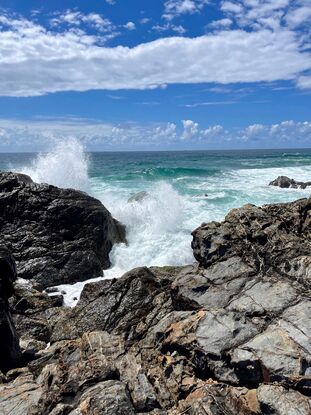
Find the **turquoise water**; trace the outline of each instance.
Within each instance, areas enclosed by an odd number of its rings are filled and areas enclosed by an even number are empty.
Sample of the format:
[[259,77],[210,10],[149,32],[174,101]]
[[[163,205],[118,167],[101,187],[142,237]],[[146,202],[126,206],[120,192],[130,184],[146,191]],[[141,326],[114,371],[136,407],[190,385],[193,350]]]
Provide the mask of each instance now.
[[[112,268],[104,273],[108,277],[117,276],[134,267],[144,265],[178,265],[194,262],[191,247],[191,231],[204,222],[223,219],[229,210],[247,203],[259,205],[275,202],[285,202],[308,196],[311,190],[284,189],[268,186],[269,182],[281,174],[300,180],[311,180],[311,149],[301,150],[216,151],[175,152],[85,153],[78,142],[72,140],[58,145],[54,150],[46,154],[0,154],[0,169],[20,171],[30,174],[36,182],[46,182],[64,187],[73,187],[85,190],[101,200],[117,219],[126,224],[127,228],[128,245],[117,245],[111,254]],[[128,203],[128,197],[143,190],[150,195],[140,202]]]

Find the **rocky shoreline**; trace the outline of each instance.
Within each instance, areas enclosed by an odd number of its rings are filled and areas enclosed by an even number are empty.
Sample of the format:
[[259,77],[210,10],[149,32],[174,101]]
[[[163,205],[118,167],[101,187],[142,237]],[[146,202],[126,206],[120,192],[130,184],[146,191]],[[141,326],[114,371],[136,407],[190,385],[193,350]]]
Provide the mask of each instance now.
[[124,415],[139,414],[162,415],[260,415],[309,415],[311,411],[311,302],[310,298],[311,264],[311,198],[289,203],[258,207],[250,205],[230,211],[223,222],[203,224],[193,232],[192,248],[197,264],[183,267],[137,268],[127,273],[121,278],[86,284],[76,308],[64,308],[61,293],[50,297],[42,290],[60,283],[82,281],[102,274],[102,269],[109,266],[109,251],[114,243],[125,242],[125,230],[98,201],[81,192],[35,184],[26,176],[0,172],[1,247],[0,252],[0,350],[0,414],[9,415]]

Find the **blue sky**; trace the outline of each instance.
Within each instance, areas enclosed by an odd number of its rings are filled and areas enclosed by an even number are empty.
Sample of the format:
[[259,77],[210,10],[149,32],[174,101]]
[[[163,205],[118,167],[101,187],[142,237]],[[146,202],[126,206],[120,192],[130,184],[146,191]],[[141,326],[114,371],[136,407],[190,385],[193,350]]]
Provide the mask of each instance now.
[[56,0],[44,2],[40,0],[0,0],[0,151],[26,151],[41,150],[53,145],[55,140],[73,136],[78,137],[89,150],[115,150],[249,148],[311,147],[311,4],[310,0],[130,0],[98,0],[80,1]]

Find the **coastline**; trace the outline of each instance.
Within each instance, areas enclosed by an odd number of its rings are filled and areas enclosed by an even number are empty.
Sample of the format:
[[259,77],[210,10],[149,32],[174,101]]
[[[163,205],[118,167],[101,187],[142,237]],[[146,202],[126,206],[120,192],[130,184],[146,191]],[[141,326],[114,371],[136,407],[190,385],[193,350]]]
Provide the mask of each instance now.
[[[14,214],[2,219],[2,238],[14,248],[11,252],[18,260],[24,252],[23,268],[17,260],[17,270],[36,271],[41,278],[30,277],[28,285],[17,281],[10,307],[16,329],[11,334],[20,336],[21,358],[16,354],[15,368],[1,375],[0,394],[0,412],[24,415],[62,414],[79,415],[83,413],[132,414],[214,414],[226,413],[243,415],[266,413],[286,414],[299,408],[300,414],[309,414],[311,352],[308,345],[311,334],[308,325],[311,261],[311,199],[259,207],[249,205],[230,211],[224,221],[204,224],[193,232],[192,249],[198,264],[182,267],[141,267],[128,272],[121,278],[86,284],[76,308],[62,308],[62,294],[56,292],[50,297],[41,290],[55,285],[50,271],[44,274],[46,282],[42,284],[43,275],[37,264],[42,252],[42,243],[35,246],[29,238],[41,237],[46,218],[44,214],[35,216],[36,227],[29,228],[34,219],[26,216],[35,212],[34,206],[44,202],[47,211],[52,212],[58,204],[51,199],[51,207],[47,207],[45,192],[58,193],[57,188],[34,184],[23,178],[2,173],[2,188],[0,198],[2,209],[11,206]],[[70,215],[58,221],[61,225],[58,229],[53,225],[54,235],[70,235],[70,244],[81,243],[81,235],[73,233],[77,223],[71,222]],[[64,278],[84,280],[88,264],[79,253],[74,278],[70,269],[61,267]],[[87,222],[90,235],[95,231],[111,237],[106,223],[112,223],[108,214],[103,220]],[[32,229],[27,239],[17,238],[15,245],[9,240],[15,232],[4,233],[10,220],[19,229]],[[106,210],[91,198],[85,197],[84,209]],[[10,293],[1,292],[6,312]],[[47,244],[55,245],[50,231],[44,236]],[[16,278],[14,272],[5,275],[2,268],[1,278]],[[45,267],[56,259],[44,257]],[[66,200],[69,211],[75,198]],[[98,248],[106,246],[103,238]],[[86,252],[85,257],[89,262],[90,254]],[[33,248],[25,252],[26,245]],[[94,217],[88,213],[85,218]]]

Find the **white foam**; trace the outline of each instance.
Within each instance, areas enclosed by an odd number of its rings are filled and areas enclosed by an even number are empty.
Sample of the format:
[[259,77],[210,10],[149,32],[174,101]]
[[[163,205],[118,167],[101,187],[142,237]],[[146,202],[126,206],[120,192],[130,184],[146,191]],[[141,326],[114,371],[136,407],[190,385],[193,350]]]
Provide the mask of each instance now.
[[[86,281],[80,282],[78,282],[74,284],[63,284],[56,287],[58,289],[58,293],[62,293],[64,298],[64,305],[68,307],[74,307],[77,303],[80,297],[82,291],[85,285],[88,283],[96,282],[102,280],[102,276],[98,278],[90,279]],[[55,293],[50,293],[52,294],[48,294],[51,296],[55,295]]]
[[116,202],[116,199],[105,200],[104,203],[113,213],[115,217],[127,226],[127,235],[128,245],[116,245],[111,254],[111,259],[114,266],[110,270],[105,271],[105,275],[111,277],[117,276],[132,268],[140,266],[151,266],[178,265],[193,262],[193,258],[191,248],[191,214],[189,214],[193,207],[194,202],[185,197],[180,195],[170,184],[164,182],[160,182],[148,189],[150,196],[139,202],[127,203],[126,200]]
[[22,172],[29,175],[36,183],[46,183],[65,188],[72,188],[87,191],[90,189],[88,173],[88,159],[82,144],[76,138],[69,138],[65,140],[58,140],[53,143],[53,147],[49,152],[39,154],[30,167],[24,168]]
[[[148,190],[149,196],[138,202],[127,203],[129,195],[115,188],[106,191],[101,196],[98,192],[97,195],[116,218],[127,226],[127,245],[123,244],[115,245],[110,255],[112,267],[104,272],[104,278],[117,278],[133,268],[141,266],[163,266],[188,264],[194,262],[191,246],[191,231],[195,228],[193,210],[198,204],[189,198],[182,196],[168,183],[161,182],[151,186]],[[66,306],[75,306],[82,290],[86,283],[97,281],[101,278],[69,285],[61,285],[57,287],[59,291],[64,291],[64,302]]]
[[[110,255],[112,267],[104,272],[104,278],[119,277],[131,269],[140,266],[158,266],[181,265],[192,263],[194,259],[191,247],[191,231],[204,222],[215,220],[222,220],[230,209],[248,203],[259,204],[290,201],[310,195],[310,189],[281,189],[267,184],[281,174],[299,180],[306,181],[311,179],[311,166],[300,167],[227,170],[219,177],[214,176],[191,178],[184,177],[167,182],[153,182],[142,180],[136,182],[120,181],[106,181],[98,177],[88,179],[88,160],[83,150],[83,146],[75,139],[59,141],[51,152],[39,155],[30,168],[24,169],[24,173],[28,174],[37,182],[47,182],[62,187],[72,187],[88,191],[100,199],[113,216],[127,226],[127,244],[115,245]],[[65,291],[65,305],[74,306],[85,284],[97,279],[70,285],[62,285],[58,287],[60,291]],[[131,195],[146,190],[150,196],[140,201],[130,203],[126,202]],[[176,186],[184,193],[177,192]]]

